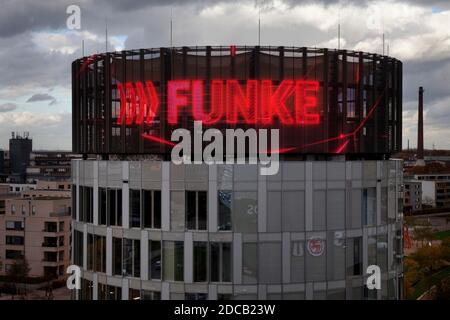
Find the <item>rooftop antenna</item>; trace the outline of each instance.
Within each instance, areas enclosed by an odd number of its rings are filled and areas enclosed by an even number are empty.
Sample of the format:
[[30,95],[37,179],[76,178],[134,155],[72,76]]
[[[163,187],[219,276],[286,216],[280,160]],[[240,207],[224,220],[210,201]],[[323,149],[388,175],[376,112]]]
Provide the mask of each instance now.
[[382,54],[385,55],[385,35],[383,31],[382,38],[382,44],[383,48],[382,50]]
[[409,142],[410,142],[408,138],[407,143],[407,150],[411,149],[410,148]]
[[170,26],[170,47],[174,46],[173,45],[173,7],[171,7],[171,11]]
[[259,0],[258,2],[259,11],[258,22],[258,46],[260,46],[261,34],[261,8]]
[[338,18],[338,50],[340,50],[340,9],[339,7]]
[[84,57],[84,39],[82,39],[82,57]]
[[105,47],[106,51],[104,52],[108,52],[108,30],[107,17],[105,17]]

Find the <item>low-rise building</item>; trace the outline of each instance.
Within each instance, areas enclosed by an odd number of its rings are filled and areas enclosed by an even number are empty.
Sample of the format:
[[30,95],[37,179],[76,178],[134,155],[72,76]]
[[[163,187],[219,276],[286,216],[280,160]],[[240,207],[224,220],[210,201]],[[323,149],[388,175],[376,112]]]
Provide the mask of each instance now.
[[422,210],[422,182],[418,180],[410,179],[404,179],[404,203],[403,208],[405,213],[410,213]]
[[437,174],[429,173],[424,174],[415,174],[414,179],[421,182],[422,194],[422,204],[427,205],[433,207],[442,207],[440,208],[450,207],[450,173],[441,173]]
[[[70,191],[64,190],[42,189],[33,191],[40,192],[35,194],[28,190],[18,198],[9,198],[5,200],[4,214],[0,215],[0,275],[7,273],[10,267],[17,259],[25,257],[30,267],[29,277],[50,277],[55,278],[63,276],[70,261],[71,202]],[[65,196],[60,192],[66,192]]]

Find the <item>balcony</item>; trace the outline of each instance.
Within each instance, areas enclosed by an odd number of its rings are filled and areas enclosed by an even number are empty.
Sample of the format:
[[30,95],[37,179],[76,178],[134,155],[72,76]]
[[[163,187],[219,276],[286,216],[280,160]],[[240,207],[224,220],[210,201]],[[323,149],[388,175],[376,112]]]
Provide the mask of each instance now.
[[59,246],[58,245],[57,243],[49,242],[43,242],[42,244],[42,248],[43,247],[55,248]]

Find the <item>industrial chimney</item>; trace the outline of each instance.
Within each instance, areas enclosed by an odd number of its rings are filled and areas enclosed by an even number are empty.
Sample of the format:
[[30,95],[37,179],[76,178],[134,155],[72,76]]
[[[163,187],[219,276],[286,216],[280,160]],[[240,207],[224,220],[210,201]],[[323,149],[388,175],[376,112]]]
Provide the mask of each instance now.
[[419,87],[418,106],[418,132],[417,149],[416,162],[416,166],[425,166],[424,155],[424,145],[423,124],[423,91],[424,93],[423,87]]

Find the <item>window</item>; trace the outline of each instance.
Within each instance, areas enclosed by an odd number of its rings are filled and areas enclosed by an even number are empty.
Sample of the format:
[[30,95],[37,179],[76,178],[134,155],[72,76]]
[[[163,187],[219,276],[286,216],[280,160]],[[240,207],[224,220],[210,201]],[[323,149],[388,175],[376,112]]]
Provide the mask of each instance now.
[[164,280],[183,281],[184,277],[184,243],[181,241],[163,241],[163,276]]
[[150,240],[149,243],[149,279],[161,279],[161,242],[159,241],[154,241]]
[[8,236],[7,234],[6,239],[6,244],[9,245],[23,245],[24,243],[24,237],[22,236]]
[[130,199],[129,200],[130,206],[129,210],[130,220],[130,227],[135,228],[140,228],[141,226],[141,211],[140,204],[141,192],[140,190],[136,190],[130,189],[129,191],[129,195]]
[[161,229],[161,191],[157,190],[142,190],[143,212],[143,220],[144,228],[150,228]]
[[257,282],[258,263],[257,256],[257,243],[243,243],[242,250],[242,280],[244,284],[256,284]]
[[233,229],[235,232],[252,233],[257,233],[257,192],[245,191],[241,191],[239,192],[234,192]]
[[108,206],[107,209],[108,215],[108,219],[107,224],[111,226],[121,226],[122,224],[122,190],[120,189],[107,189],[107,202]]
[[291,282],[296,283],[304,282],[305,268],[305,254],[304,241],[299,240],[291,241]]
[[157,291],[141,290],[141,300],[161,300],[161,293]]
[[93,188],[91,187],[85,186],[81,186],[79,187],[80,191],[80,197],[79,201],[80,205],[80,221],[81,221],[89,223],[93,223]]
[[42,246],[45,247],[57,247],[58,245],[58,238],[56,237],[44,237],[44,240]]
[[88,233],[87,238],[87,269],[105,273],[106,271],[106,237],[92,234]]
[[104,188],[99,188],[98,191],[98,203],[99,209],[98,207],[99,219],[99,224],[102,225],[106,225],[107,223],[107,202],[106,189]]
[[259,268],[259,283],[269,283],[277,284],[281,283],[282,258],[281,256],[282,250],[280,242],[262,242],[258,244],[259,248],[259,256],[258,254],[259,262],[258,264]]
[[366,225],[372,225],[376,224],[376,188],[374,187],[370,187],[372,188],[367,188],[363,189],[363,197],[362,201],[363,209],[362,207],[363,220],[363,224]]
[[26,215],[26,206],[24,205],[22,205],[22,211],[21,209],[22,215]]
[[44,222],[44,232],[57,232],[57,222]]
[[83,232],[77,231],[79,230],[74,230],[74,264],[79,266],[83,266]]
[[186,191],[186,225],[188,230],[206,230],[207,226],[207,191]]
[[123,261],[123,276],[140,277],[140,240],[128,239],[123,239],[123,249],[122,253]]
[[122,289],[123,288],[114,286],[108,285],[107,284],[107,288],[106,293],[107,291],[106,299],[109,300],[120,300],[122,299],[122,295],[121,294]]
[[122,275],[122,238],[117,238],[113,237],[112,240],[113,253],[112,259],[113,259],[112,263],[113,273],[115,275]]
[[219,190],[218,193],[218,230],[221,231],[231,230],[232,228],[231,216],[232,212],[231,213],[232,203],[232,193],[231,191]]
[[141,298],[140,294],[140,290],[131,288],[129,288],[128,300],[140,300]]
[[5,258],[8,259],[21,259],[23,256],[23,251],[19,250],[6,250],[5,253]]
[[210,242],[210,263],[211,269],[210,273],[212,282],[231,282],[231,273],[232,267],[231,258],[232,260],[231,251],[231,243]]
[[206,294],[208,293],[185,293],[185,300],[207,300],[208,295]]
[[24,222],[22,221],[6,221],[6,230],[24,231]]
[[14,215],[16,211],[16,208],[14,204],[12,204],[11,207],[11,214]]
[[362,275],[362,237],[358,237],[354,238],[347,238],[346,243],[347,247],[346,251],[347,257],[347,276],[351,276]]
[[83,300],[92,300],[93,298],[93,282],[82,278],[81,280],[81,284],[80,299]]
[[64,230],[64,225],[65,227],[64,222],[65,221],[60,221],[59,224],[59,232],[63,232]]
[[203,282],[207,281],[208,277],[208,242],[193,242],[193,262],[194,278],[194,282]]

